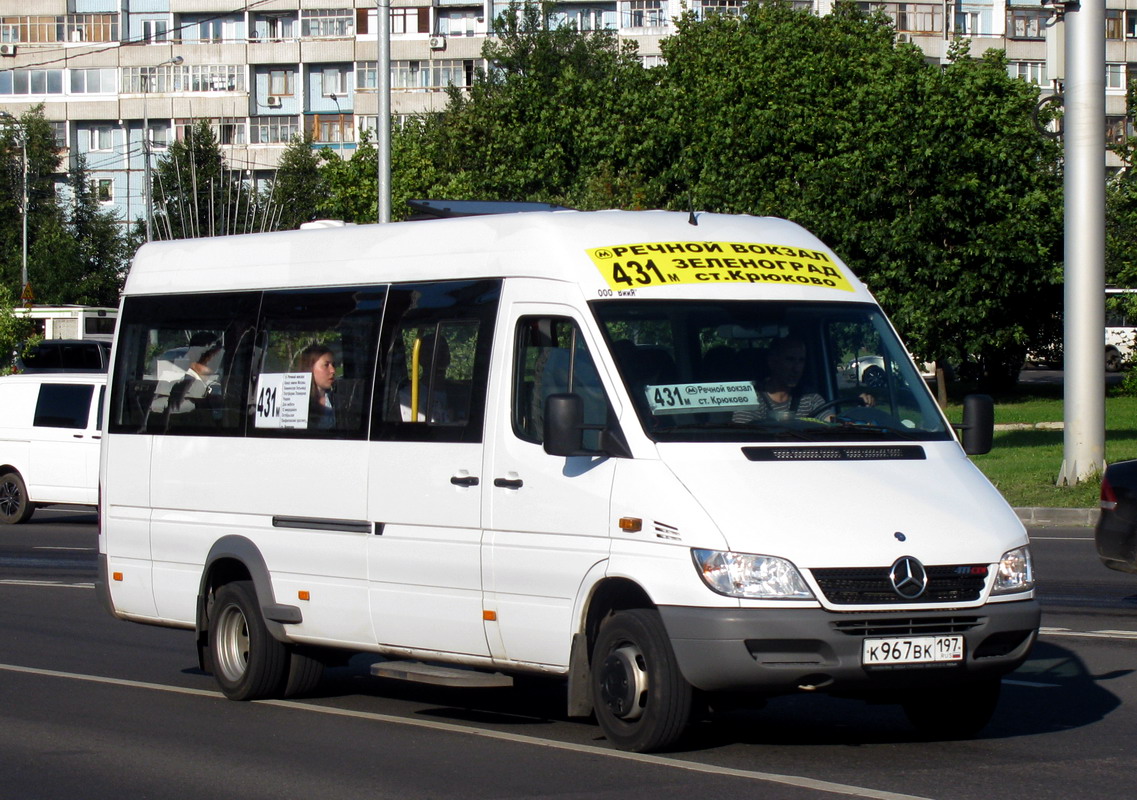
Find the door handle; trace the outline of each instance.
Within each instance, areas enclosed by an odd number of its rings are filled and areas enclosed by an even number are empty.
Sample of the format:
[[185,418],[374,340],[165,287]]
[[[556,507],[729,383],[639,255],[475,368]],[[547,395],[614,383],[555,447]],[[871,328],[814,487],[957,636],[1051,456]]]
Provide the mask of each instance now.
[[494,481],[494,486],[499,488],[518,489],[523,486],[523,481],[520,479],[516,479],[496,478]]
[[479,478],[474,476],[454,476],[450,478],[450,482],[454,485],[464,487],[471,487],[479,485]]

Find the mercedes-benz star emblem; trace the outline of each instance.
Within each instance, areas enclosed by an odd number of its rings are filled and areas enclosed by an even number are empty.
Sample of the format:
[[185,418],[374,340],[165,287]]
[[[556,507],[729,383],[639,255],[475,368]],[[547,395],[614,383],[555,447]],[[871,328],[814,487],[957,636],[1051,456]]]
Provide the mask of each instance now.
[[895,592],[903,598],[910,600],[918,598],[927,588],[928,578],[925,568],[915,557],[905,556],[897,560],[892,566],[889,573],[890,581]]

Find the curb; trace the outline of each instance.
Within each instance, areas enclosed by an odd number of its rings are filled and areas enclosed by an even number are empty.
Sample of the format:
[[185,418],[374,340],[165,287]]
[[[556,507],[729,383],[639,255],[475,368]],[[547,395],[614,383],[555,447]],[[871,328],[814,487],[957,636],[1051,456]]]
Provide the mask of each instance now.
[[1024,507],[1013,509],[1026,527],[1091,527],[1095,526],[1100,515],[1100,508],[1059,508]]

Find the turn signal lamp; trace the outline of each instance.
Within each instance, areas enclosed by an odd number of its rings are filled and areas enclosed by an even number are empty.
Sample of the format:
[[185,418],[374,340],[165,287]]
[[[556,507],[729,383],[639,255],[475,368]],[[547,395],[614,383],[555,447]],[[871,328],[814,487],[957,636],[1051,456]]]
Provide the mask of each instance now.
[[632,533],[642,531],[642,519],[630,517],[621,517],[618,522],[618,526],[620,530]]

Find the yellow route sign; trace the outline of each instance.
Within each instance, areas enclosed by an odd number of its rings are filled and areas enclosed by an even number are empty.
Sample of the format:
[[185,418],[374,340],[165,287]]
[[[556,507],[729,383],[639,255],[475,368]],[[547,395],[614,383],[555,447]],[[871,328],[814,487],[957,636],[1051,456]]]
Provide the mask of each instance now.
[[732,242],[685,241],[630,244],[590,249],[586,251],[612,290],[644,288],[674,284],[741,283],[785,284],[854,291],[843,271],[826,252],[782,245]]

